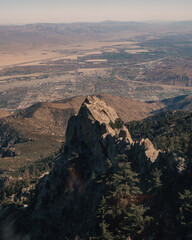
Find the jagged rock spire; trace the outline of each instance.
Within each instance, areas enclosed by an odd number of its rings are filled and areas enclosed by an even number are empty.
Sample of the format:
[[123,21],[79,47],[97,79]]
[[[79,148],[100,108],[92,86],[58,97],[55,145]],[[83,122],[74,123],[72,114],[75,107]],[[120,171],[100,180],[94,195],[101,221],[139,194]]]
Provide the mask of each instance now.
[[[120,129],[112,128],[110,122],[115,122],[118,116],[114,109],[106,105],[106,103],[95,96],[88,96],[83,103],[77,116],[72,117],[69,121],[66,133],[65,153],[69,156],[72,152],[76,152],[83,155],[90,156],[93,158],[100,158],[106,157],[111,159],[115,158],[117,154],[121,153],[123,148],[125,148],[133,143],[133,141],[126,127],[124,126]],[[120,149],[115,145],[119,140],[123,142]]]

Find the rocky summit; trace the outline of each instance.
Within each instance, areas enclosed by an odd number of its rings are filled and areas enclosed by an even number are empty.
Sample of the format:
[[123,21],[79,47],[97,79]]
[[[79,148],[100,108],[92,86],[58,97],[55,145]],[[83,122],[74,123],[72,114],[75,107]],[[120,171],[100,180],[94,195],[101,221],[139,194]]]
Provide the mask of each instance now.
[[77,152],[79,154],[84,155],[88,157],[102,159],[106,157],[113,159],[120,153],[133,143],[133,141],[125,125],[118,129],[119,128],[112,127],[112,123],[114,123],[119,118],[115,110],[110,107],[103,101],[94,96],[88,96],[85,100],[81,107],[79,112],[77,116],[72,117],[69,121],[66,133],[65,155],[68,156],[73,152]]
[[[134,166],[141,169],[145,169],[155,162],[160,162],[160,159],[164,158],[165,152],[161,151],[155,149],[151,141],[147,137],[146,139],[142,138],[140,141],[136,142],[133,141],[129,132],[113,108],[106,105],[106,103],[95,96],[88,96],[83,103],[78,114],[70,119],[68,123],[65,140],[65,146],[64,150],[65,158],[69,159],[73,153],[77,153],[82,156],[86,158],[96,160],[102,164],[103,160],[107,158],[114,161],[119,154],[126,154],[131,161]],[[122,124],[117,124],[119,120]],[[175,159],[173,162],[177,160]]]

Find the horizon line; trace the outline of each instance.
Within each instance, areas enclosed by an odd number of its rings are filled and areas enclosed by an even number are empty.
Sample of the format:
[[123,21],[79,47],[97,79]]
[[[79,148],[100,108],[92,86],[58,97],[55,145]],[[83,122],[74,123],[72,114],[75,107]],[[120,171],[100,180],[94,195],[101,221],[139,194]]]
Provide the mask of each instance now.
[[149,24],[156,23],[179,23],[183,22],[187,23],[188,22],[192,22],[192,18],[191,20],[160,20],[154,19],[156,20],[137,21],[137,20],[124,21],[116,20],[112,20],[94,21],[83,21],[61,22],[48,22],[50,21],[44,22],[38,22],[20,23],[7,23],[1,24],[0,22],[0,26],[23,26],[28,25],[45,24],[67,24],[65,25],[74,24],[87,24],[85,23],[93,24],[98,23],[96,24],[103,23],[144,23]]

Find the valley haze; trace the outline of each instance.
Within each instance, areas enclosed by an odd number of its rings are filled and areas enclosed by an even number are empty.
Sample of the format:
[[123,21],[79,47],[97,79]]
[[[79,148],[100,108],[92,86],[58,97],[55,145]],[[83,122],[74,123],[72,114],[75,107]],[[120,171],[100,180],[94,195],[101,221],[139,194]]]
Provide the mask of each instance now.
[[118,0],[120,1],[113,0],[109,1],[109,0],[98,1],[94,0],[89,1],[87,0],[74,0],[70,1],[52,0],[45,1],[45,0],[36,1],[28,0],[30,1],[18,0],[8,0],[6,1],[1,1],[0,6],[0,20],[1,24],[21,24],[43,22],[52,22],[56,23],[65,22],[94,22],[110,20],[117,21],[144,21],[155,20],[178,21],[191,20],[191,15],[192,5],[191,1],[185,0],[181,1],[177,0],[158,1],[146,0]]

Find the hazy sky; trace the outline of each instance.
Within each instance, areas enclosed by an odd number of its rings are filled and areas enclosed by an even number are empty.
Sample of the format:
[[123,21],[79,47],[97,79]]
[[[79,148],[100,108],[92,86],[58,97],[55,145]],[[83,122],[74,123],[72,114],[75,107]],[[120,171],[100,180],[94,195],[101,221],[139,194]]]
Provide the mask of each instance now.
[[61,22],[94,21],[114,20],[125,21],[137,21],[160,20],[192,20],[192,0],[67,0],[69,1],[63,0],[0,0],[0,24],[16,24],[40,22]]

